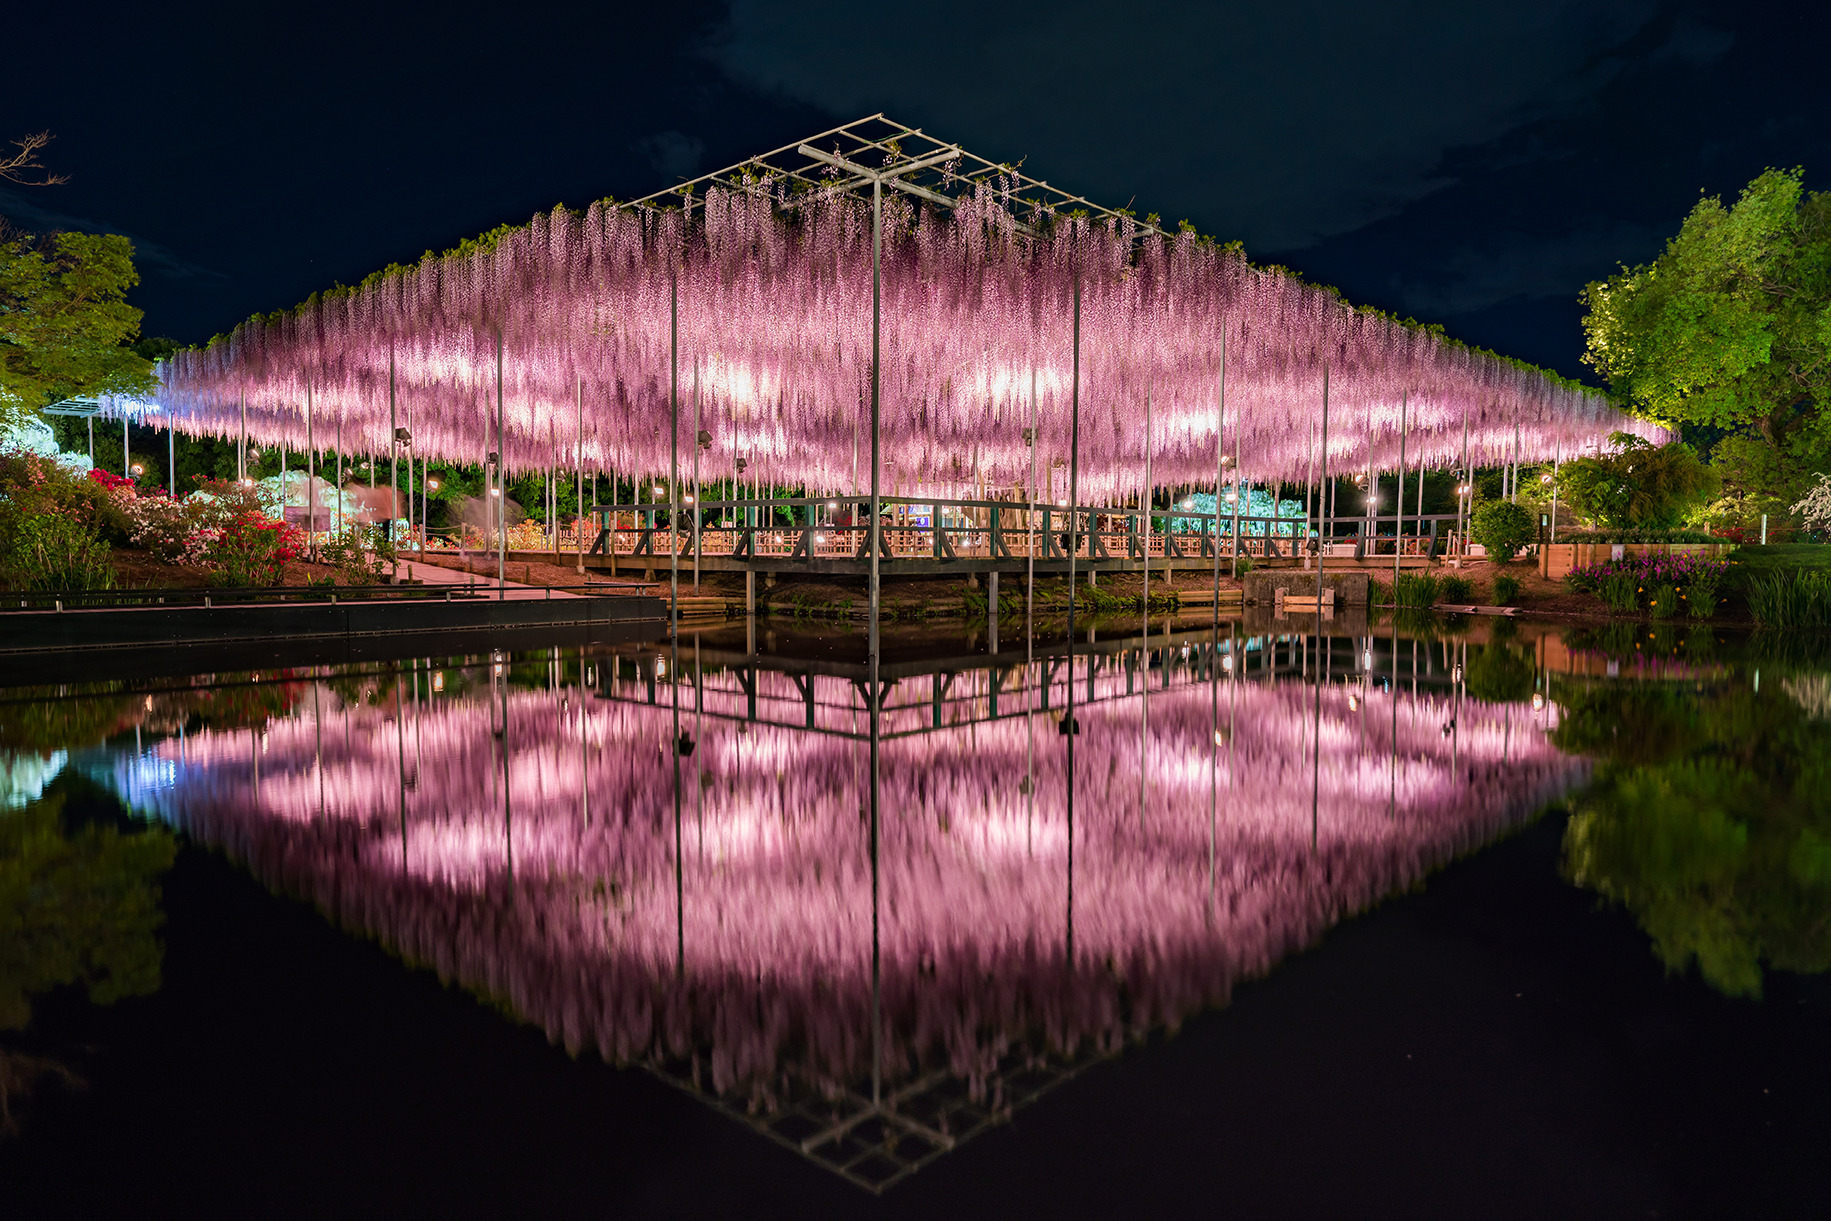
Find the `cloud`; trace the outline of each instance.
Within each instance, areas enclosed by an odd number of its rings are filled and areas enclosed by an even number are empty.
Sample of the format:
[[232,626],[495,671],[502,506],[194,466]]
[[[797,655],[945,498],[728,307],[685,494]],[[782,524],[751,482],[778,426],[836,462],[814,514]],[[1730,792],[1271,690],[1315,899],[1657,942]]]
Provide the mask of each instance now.
[[1406,309],[1420,318],[1442,318],[1473,313],[1512,300],[1574,299],[1582,285],[1614,273],[1622,259],[1657,257],[1666,232],[1653,226],[1621,222],[1553,236],[1502,231],[1480,244],[1457,247],[1433,269],[1440,275],[1415,280],[1402,278],[1395,286]]
[[697,173],[705,151],[704,141],[673,130],[669,130],[641,138],[635,142],[635,148],[646,157],[654,168],[672,181],[688,179]]
[[152,273],[171,279],[227,279],[223,274],[183,258],[165,246],[143,239],[107,223],[64,213],[42,206],[33,198],[14,190],[0,188],[0,214],[20,228],[30,232],[74,231],[115,234],[128,237],[133,242],[135,263],[143,274]]
[[[1479,5],[1453,0],[1377,6],[1360,0],[1294,0],[1245,6],[1175,0],[1146,9],[1078,0],[1038,8],[941,0],[917,8],[845,5],[826,0],[734,0],[729,19],[705,49],[735,79],[850,119],[879,110],[997,161],[1026,158],[1026,171],[1090,199],[1195,222],[1258,253],[1297,249],[1393,213],[1443,185],[1443,156],[1545,118],[1576,112],[1622,70],[1628,44],[1659,20],[1655,0],[1545,0],[1539,4]],[[1672,36],[1670,55],[1683,58],[1712,54],[1714,32],[1698,27]]]

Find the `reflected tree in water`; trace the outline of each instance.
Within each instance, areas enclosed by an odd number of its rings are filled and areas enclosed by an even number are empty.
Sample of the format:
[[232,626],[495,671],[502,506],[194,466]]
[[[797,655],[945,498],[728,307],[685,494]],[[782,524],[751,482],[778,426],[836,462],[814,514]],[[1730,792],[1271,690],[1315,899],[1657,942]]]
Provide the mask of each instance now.
[[[157,991],[161,981],[162,948],[156,933],[162,921],[158,880],[174,859],[175,838],[159,826],[128,834],[109,826],[71,826],[64,816],[63,798],[54,792],[16,811],[0,812],[0,1032],[19,1032],[30,1023],[32,998],[59,987],[82,986],[93,1003],[104,1004]],[[38,1079],[48,1075],[75,1080],[69,1070],[53,1061],[24,1055],[0,1044],[0,1133],[15,1127],[12,1103]]]
[[1808,973],[1831,969],[1831,792],[1831,725],[1812,716],[1777,681],[1759,693],[1745,679],[1600,685],[1565,694],[1569,712],[1554,738],[1560,746],[1599,757],[1595,783],[1576,804],[1564,844],[1568,878],[1626,907],[1653,940],[1654,952],[1671,972],[1686,972],[1694,962],[1706,983],[1729,996],[1760,996],[1764,966]]

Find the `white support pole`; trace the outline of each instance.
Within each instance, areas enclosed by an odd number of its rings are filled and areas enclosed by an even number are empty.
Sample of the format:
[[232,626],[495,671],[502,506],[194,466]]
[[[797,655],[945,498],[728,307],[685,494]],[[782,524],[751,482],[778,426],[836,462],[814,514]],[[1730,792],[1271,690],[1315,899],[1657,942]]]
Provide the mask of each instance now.
[[1403,518],[1403,496],[1407,439],[1408,407],[1408,392],[1402,392],[1401,401],[1400,442],[1397,483],[1395,500],[1394,603],[1396,607],[1403,540],[1402,532]]
[[318,499],[315,484],[315,466],[313,394],[309,378],[306,385],[305,410],[307,473],[307,504],[306,529],[310,559],[315,563],[317,554],[316,533],[319,528],[316,511]]
[[389,387],[390,491],[388,537],[394,556],[392,563],[392,582],[399,583],[399,548],[391,545],[396,542],[394,525],[399,516],[399,445],[395,361],[394,355],[391,349],[389,368]]
[[506,455],[503,386],[503,358],[501,329],[497,328],[495,335],[495,364],[497,459],[495,469],[497,491],[496,510],[498,568],[498,601],[505,600],[506,560]]
[[1147,386],[1145,409],[1145,476],[1141,505],[1143,522],[1142,539],[1143,569],[1143,600],[1141,607],[1147,636],[1149,625],[1148,599],[1150,594],[1149,586],[1150,550],[1152,531],[1151,505],[1153,497],[1151,440],[1152,434],[1152,387]]
[[693,409],[693,448],[692,471],[693,504],[692,513],[693,563],[693,586],[696,597],[700,591],[701,526],[701,502],[703,498],[703,490],[700,484],[700,473],[699,462],[701,449],[699,438],[701,424],[700,363],[696,356],[694,370]]
[[576,573],[581,576],[585,573],[583,539],[585,520],[583,472],[583,420],[582,397],[582,374],[577,374],[575,385],[575,395],[577,430],[575,459],[577,502],[577,515],[575,519],[575,538],[577,550]]

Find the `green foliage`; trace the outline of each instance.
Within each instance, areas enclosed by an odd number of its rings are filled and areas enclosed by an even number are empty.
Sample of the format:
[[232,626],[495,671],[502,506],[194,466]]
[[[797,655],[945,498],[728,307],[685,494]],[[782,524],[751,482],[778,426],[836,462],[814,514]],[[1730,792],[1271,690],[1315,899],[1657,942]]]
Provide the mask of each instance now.
[[1470,526],[1470,538],[1483,546],[1491,557],[1503,562],[1509,561],[1521,550],[1536,538],[1536,523],[1525,508],[1505,500],[1491,500],[1477,506],[1473,514]]
[[320,561],[335,568],[343,579],[352,584],[375,584],[388,574],[396,557],[395,549],[384,531],[377,525],[356,524],[346,527],[344,531],[320,543],[318,552]]
[[1726,569],[1719,568],[1699,571],[1692,579],[1685,592],[1687,614],[1694,619],[1707,619],[1713,616],[1720,598],[1720,590]]
[[1734,205],[1725,209],[1719,197],[1702,198],[1654,264],[1632,268],[1584,289],[1586,359],[1633,408],[1658,421],[1757,432],[1776,450],[1789,451],[1800,433],[1816,433],[1831,383],[1831,195],[1802,192],[1802,170],[1767,170],[1749,184]]
[[1439,579],[1430,573],[1401,572],[1396,579],[1394,590],[1396,606],[1422,609],[1431,606],[1439,599]]
[[1533,691],[1537,672],[1536,664],[1529,651],[1498,641],[1472,649],[1466,677],[1468,694],[1475,699],[1499,702],[1513,702],[1529,699]]
[[1612,683],[1567,690],[1555,744],[1600,759],[1594,783],[1577,804],[1565,837],[1566,876],[1627,907],[1650,937],[1659,960],[1676,973],[1695,963],[1707,984],[1732,996],[1759,995],[1764,962],[1789,971],[1817,972],[1831,968],[1831,875],[1824,852],[1831,843],[1831,807],[1821,798],[1831,777],[1831,725],[1814,712],[1831,686],[1822,676],[1769,682],[1759,694],[1745,680],[1710,684]]
[[1391,585],[1374,578],[1370,578],[1368,598],[1370,607],[1381,607],[1393,605],[1393,591]]
[[1438,582],[1438,599],[1439,603],[1460,604],[1468,604],[1472,601],[1474,590],[1472,581],[1459,576],[1447,575],[1440,578]]
[[1680,596],[1677,588],[1669,584],[1662,584],[1652,589],[1649,599],[1649,609],[1652,619],[1665,619],[1673,617],[1679,608]]
[[1746,582],[1746,596],[1751,615],[1763,627],[1798,629],[1831,629],[1831,572],[1820,570],[1790,569],[1752,576]]
[[0,425],[62,398],[101,393],[143,393],[154,388],[150,362],[126,345],[137,336],[141,312],[125,303],[126,291],[138,283],[129,240],[119,235],[60,233],[43,237],[21,236],[0,242]]
[[1558,544],[1571,543],[1697,544],[1724,544],[1725,538],[1707,532],[1690,530],[1643,529],[1564,531],[1558,535]]
[[23,1029],[31,1017],[30,998],[54,987],[81,984],[97,1005],[154,992],[159,988],[162,951],[156,935],[160,922],[158,879],[175,858],[175,838],[161,827],[127,835],[108,827],[67,828],[61,817],[62,799],[48,796],[18,811],[0,812],[0,1029]]
[[1611,438],[1615,452],[1573,459],[1563,466],[1558,486],[1570,507],[1582,517],[1614,530],[1641,528],[1669,529],[1680,524],[1687,514],[1716,495],[1721,483],[1715,473],[1701,463],[1691,448],[1679,441],[1655,447],[1634,434],[1614,433]]
[[1520,583],[1518,579],[1510,575],[1500,574],[1493,579],[1492,586],[1493,603],[1497,606],[1508,606],[1514,604],[1519,593]]
[[1606,573],[1597,584],[1596,590],[1611,612],[1619,614],[1632,614],[1638,611],[1641,588],[1639,574],[1631,570],[1619,570]]
[[71,518],[56,514],[21,512],[9,505],[0,507],[0,576],[9,588],[43,591],[112,589],[116,580],[111,548],[92,531]]

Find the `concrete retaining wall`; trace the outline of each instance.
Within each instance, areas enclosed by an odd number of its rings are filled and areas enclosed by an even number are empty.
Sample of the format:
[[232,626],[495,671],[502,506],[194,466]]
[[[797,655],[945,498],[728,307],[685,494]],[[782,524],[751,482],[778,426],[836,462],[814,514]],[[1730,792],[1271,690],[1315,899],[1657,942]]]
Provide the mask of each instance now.
[[[1289,594],[1302,597],[1314,597],[1318,589],[1316,572],[1256,570],[1243,577],[1245,602],[1272,605],[1275,601],[1275,590],[1282,588]],[[1347,572],[1331,573],[1325,568],[1322,577],[1323,589],[1334,589],[1337,606],[1366,606],[1369,594],[1369,575],[1364,572]]]
[[470,630],[663,621],[666,605],[656,597],[622,596],[444,602],[430,600],[317,603],[275,605],[10,612],[0,614],[0,654],[298,639],[306,640]]

